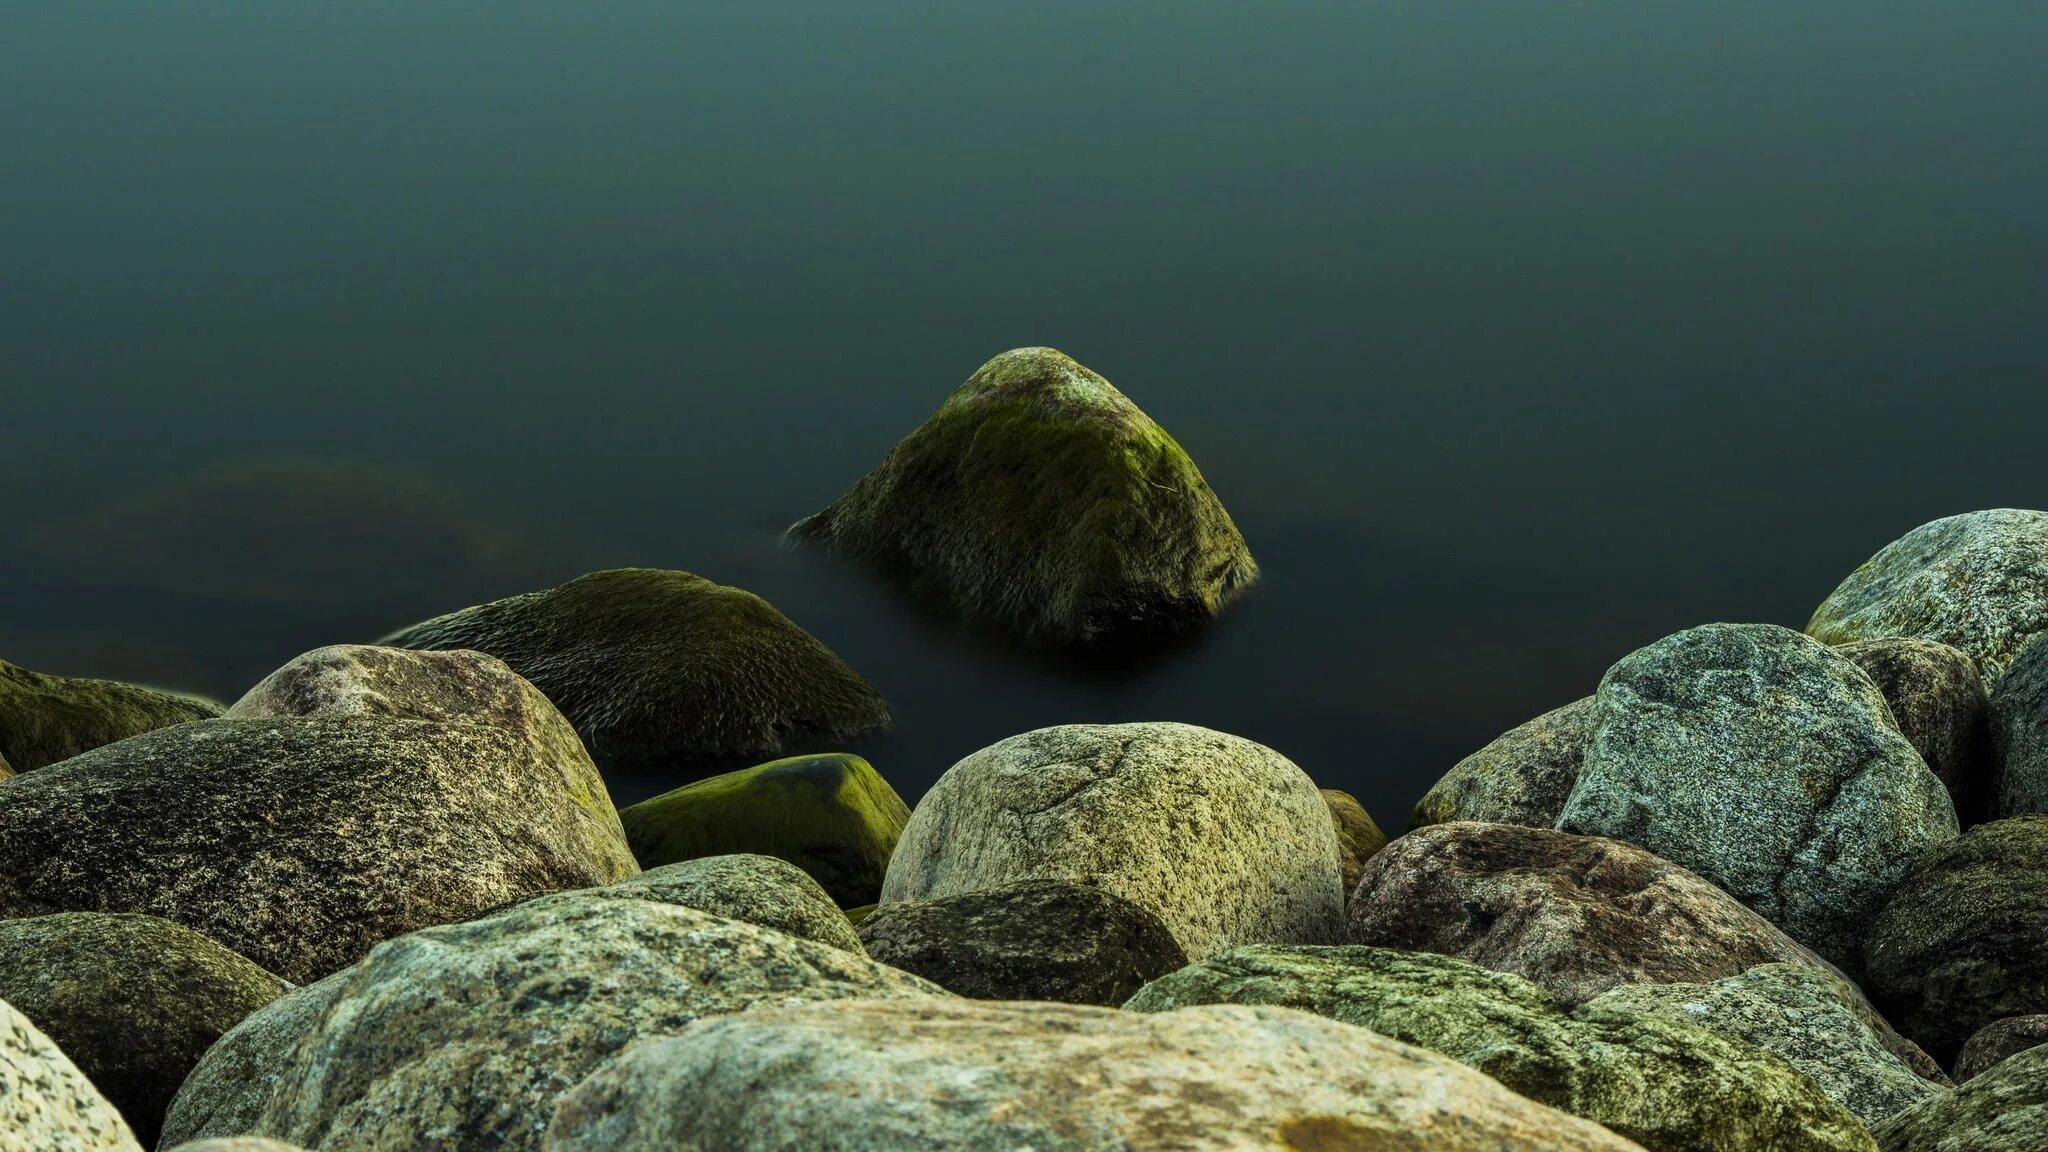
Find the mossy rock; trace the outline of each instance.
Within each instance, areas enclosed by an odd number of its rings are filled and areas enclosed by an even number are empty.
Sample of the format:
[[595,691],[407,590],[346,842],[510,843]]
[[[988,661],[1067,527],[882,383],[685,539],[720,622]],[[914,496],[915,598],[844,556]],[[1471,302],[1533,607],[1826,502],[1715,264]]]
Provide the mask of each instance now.
[[378,643],[413,649],[474,649],[498,657],[541,690],[571,721],[601,768],[682,771],[693,776],[790,751],[812,750],[890,727],[889,709],[872,686],[825,646],[757,595],[682,571],[632,568],[594,572],[557,587],[471,607],[400,630]]
[[1454,765],[1412,809],[1411,829],[1462,820],[1546,827],[1553,827],[1576,783],[1592,734],[1595,697],[1586,697],[1521,724]]
[[1329,809],[1338,837],[1343,890],[1348,895],[1356,887],[1367,861],[1388,843],[1388,838],[1356,798],[1341,790],[1324,788],[1319,790]]
[[778,857],[799,867],[816,879],[842,908],[876,903],[891,854],[909,817],[909,808],[883,777],[860,756],[838,753],[788,758],[705,779],[624,809],[621,814],[629,845],[644,869],[702,857],[749,853]]
[[114,681],[37,673],[0,660],[0,778],[37,769],[123,739],[165,727],[220,716],[222,708],[211,701]]
[[587,895],[645,899],[690,908],[780,931],[790,935],[864,956],[865,950],[851,923],[816,879],[789,862],[769,856],[745,853],[697,858],[654,868],[604,888],[586,891]]
[[1881,1152],[2037,1152],[2048,1147],[2048,1045],[2021,1051],[1962,1084],[1956,1091],[1929,1099],[1890,1118],[1873,1132]]
[[2048,1013],[2003,1018],[1977,1031],[1964,1045],[1954,1064],[1954,1078],[1959,1083],[1966,1082],[2019,1053],[2048,1043]]
[[1055,349],[1036,347],[1005,352],[983,365],[877,467],[835,503],[790,528],[790,536],[859,560],[900,581],[919,602],[945,605],[968,621],[1055,645],[1086,645],[1180,631],[1211,618],[1256,581],[1258,569],[1235,525],[1182,446],[1105,379]]
[[207,1049],[178,1090],[163,1123],[160,1145],[169,1146],[211,1138],[234,1138],[254,1131],[274,1089],[274,1080],[302,1040],[315,1031],[352,972],[345,969],[311,984],[296,988],[248,1016]]

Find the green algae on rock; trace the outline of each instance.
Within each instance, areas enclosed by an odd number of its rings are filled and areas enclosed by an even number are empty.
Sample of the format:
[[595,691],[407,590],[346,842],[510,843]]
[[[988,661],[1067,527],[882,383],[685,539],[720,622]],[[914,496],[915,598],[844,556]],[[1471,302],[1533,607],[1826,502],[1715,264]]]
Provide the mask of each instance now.
[[1931,641],[1905,637],[1887,637],[1837,645],[1834,650],[1866,671],[1884,696],[1899,729],[1949,791],[1963,828],[1987,819],[1992,761],[1987,698],[1976,662],[1960,649]]
[[1956,1091],[1932,1098],[1892,1117],[1873,1132],[1881,1152],[2037,1152],[2048,1147],[2048,1045],[2024,1050],[1962,1084]]
[[1186,452],[1163,429],[1102,377],[1057,350],[1035,346],[1002,353],[984,364],[878,466],[835,503],[790,528],[789,536],[866,563],[903,583],[919,599],[946,606],[966,620],[1055,645],[1086,645],[1180,631],[1211,618],[1256,581],[1258,570],[1239,531]]
[[1570,1012],[1542,990],[1517,977],[1440,955],[1355,946],[1239,949],[1191,965],[1145,986],[1125,1007],[1138,1012],[1168,1012],[1194,1005],[1237,1004],[1298,1008],[1425,1048],[1470,1065],[1529,1098],[1603,1125],[1655,1152],[1744,1152],[1761,1147],[1781,1152],[1870,1149],[1861,1125],[1800,1072],[1757,1048],[1683,1023],[1589,1006]]
[[632,568],[593,572],[560,586],[471,607],[402,629],[379,643],[411,649],[474,649],[498,657],[537,687],[567,716],[600,766],[695,773],[837,742],[890,727],[889,710],[872,686],[819,641],[758,596],[684,571]]
[[0,1149],[11,1152],[142,1152],[141,1147],[117,1110],[100,1093],[68,1057],[22,1013],[0,999]]
[[1591,739],[1594,697],[1586,697],[1525,722],[1454,765],[1417,803],[1410,818],[1411,829],[1459,820],[1553,827],[1577,779],[1585,752]]
[[221,706],[207,700],[114,681],[37,673],[0,660],[0,779],[12,773],[26,773],[111,743],[154,730],[221,715]]
[[1348,895],[1356,885],[1367,861],[1387,844],[1388,838],[1357,799],[1342,790],[1324,788],[1319,790],[1329,809],[1338,837],[1343,891]]
[[810,873],[842,908],[876,902],[890,859],[910,813],[900,796],[865,759],[851,754],[835,753],[788,758],[701,780],[627,808],[621,814],[627,839],[642,867],[651,868],[704,856],[750,853],[779,857]]
[[140,1141],[153,1147],[174,1094],[205,1051],[232,1027],[288,990],[283,981],[197,932],[157,917],[129,914],[67,913],[0,921],[0,997],[34,1020],[121,1113]]

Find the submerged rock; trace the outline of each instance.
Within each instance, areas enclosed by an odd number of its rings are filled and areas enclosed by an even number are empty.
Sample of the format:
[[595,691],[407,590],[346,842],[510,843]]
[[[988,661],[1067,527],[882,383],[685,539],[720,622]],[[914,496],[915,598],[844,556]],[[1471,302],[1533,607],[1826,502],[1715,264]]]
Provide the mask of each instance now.
[[1932,1098],[1898,1114],[1876,1128],[1873,1133],[1882,1152],[2037,1152],[2048,1147],[2048,1047],[2037,1047],[2019,1053],[1960,1086],[1956,1091]]
[[1995,753],[1990,805],[1994,819],[2048,812],[2048,641],[2030,642],[2008,669],[1991,698]]
[[2028,639],[2048,627],[2048,511],[1993,509],[1948,517],[1920,526],[1886,547],[1857,569],[1819,606],[1805,631],[1829,644],[1893,636],[1908,636],[1945,643],[1965,652],[1978,662],[1987,684],[1994,683]]
[[1279,753],[1239,737],[1179,723],[1058,726],[1014,736],[968,756],[946,771],[914,809],[888,870],[881,903],[933,899],[1006,886],[1030,878],[1086,883],[1128,899],[1159,917],[1192,959],[1245,943],[1330,943],[1342,938],[1343,898],[1337,837],[1327,805],[1311,779]]
[[120,682],[37,673],[0,660],[0,779],[12,773],[26,773],[132,736],[221,714],[219,705],[197,697],[174,694]]
[[1809,638],[1775,625],[1712,624],[1677,633],[1626,656],[1604,676],[1596,698],[1594,737],[1558,824],[1561,830],[1626,839],[1717,884],[1846,971],[1859,967],[1863,929],[1906,869],[1929,850],[1958,835],[1957,814],[1946,790],[1899,731],[1877,686],[1856,664]]
[[1890,637],[1842,644],[1834,649],[1868,673],[1883,695],[1900,730],[1948,790],[1964,827],[1984,820],[1991,757],[1987,702],[1976,662],[1960,650],[1944,644],[1905,637]]
[[1243,1149],[1469,1152],[1627,1152],[1637,1144],[1514,1094],[1483,1075],[1434,1054],[1355,1028],[1287,1009],[1217,1006],[1151,1016],[1085,1006],[932,1000],[854,1002],[760,1009],[698,1025],[679,1035],[635,1046],[566,1096],[548,1133],[547,1152],[810,1152],[817,1149],[947,1149],[962,1152],[1096,1152],[1232,1152]]
[[1595,698],[1587,697],[1542,715],[1507,732],[1454,766],[1416,805],[1411,818],[1411,828],[1456,821],[1475,821],[1553,827],[1576,781],[1591,737]]
[[345,969],[310,985],[292,990],[248,1016],[207,1049],[179,1088],[163,1121],[160,1143],[166,1146],[209,1138],[237,1137],[254,1130],[298,1044],[316,1029],[351,971]]
[[697,772],[823,743],[836,743],[890,727],[889,711],[876,691],[833,652],[758,596],[687,572],[634,568],[593,572],[557,587],[471,607],[405,628],[380,643],[411,649],[474,649],[498,657],[541,690],[569,719],[599,764],[608,768]]
[[1080,644],[1181,630],[1214,616],[1256,580],[1258,570],[1238,530],[1183,448],[1106,380],[1053,348],[1019,348],[984,364],[878,466],[831,506],[791,527],[789,536],[862,561],[901,581],[920,601],[942,604],[971,621],[1059,644]]
[[649,868],[698,857],[742,853],[775,856],[797,865],[817,880],[841,907],[875,902],[890,859],[909,816],[909,809],[888,782],[863,758],[845,752],[789,758],[705,779],[626,808],[621,815],[627,838],[641,866]]
[[595,892],[626,897],[656,900],[784,932],[793,936],[864,956],[865,950],[852,924],[816,879],[787,861],[763,855],[733,854],[701,858],[657,867]]
[[2008,1017],[1994,1022],[1977,1031],[1965,1044],[1956,1060],[1954,1075],[1957,1082],[1966,1082],[2018,1053],[2048,1043],[2048,1014]]
[[923,901],[901,902],[882,906],[860,923],[860,938],[874,959],[930,980],[959,995],[980,999],[1047,1001],[1118,1006],[1148,981],[1186,964],[1185,952],[1157,917],[1131,901],[1099,889],[1061,881],[1033,880],[1006,887]]
[[1366,861],[1387,844],[1387,837],[1356,798],[1341,790],[1324,788],[1320,792],[1328,807],[1338,838],[1343,891],[1348,894],[1355,886]]
[[141,1152],[141,1148],[120,1115],[64,1053],[28,1019],[5,1001],[0,999],[0,1148],[10,1152]]

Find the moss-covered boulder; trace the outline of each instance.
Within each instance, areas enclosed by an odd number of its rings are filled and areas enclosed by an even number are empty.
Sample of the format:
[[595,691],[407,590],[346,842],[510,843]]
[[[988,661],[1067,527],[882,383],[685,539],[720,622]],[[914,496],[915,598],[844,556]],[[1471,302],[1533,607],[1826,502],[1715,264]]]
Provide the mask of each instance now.
[[859,954],[866,954],[852,923],[814,877],[785,860],[757,854],[731,854],[694,859],[653,868],[621,882],[592,892],[668,903],[780,931],[796,937]]
[[758,596],[687,572],[631,568],[594,572],[554,588],[479,605],[413,625],[379,641],[384,645],[417,649],[473,649],[498,657],[545,693],[569,719],[600,766],[610,770],[680,773],[691,777],[788,752],[813,751],[891,726],[888,709],[873,687],[823,644]]
[[1964,1045],[1954,1064],[1954,1078],[1959,1083],[1968,1081],[2018,1053],[2048,1043],[2048,1013],[2035,1015],[2008,1017],[1994,1022],[1977,1031]]
[[2048,1045],[2023,1051],[1961,1085],[1956,1091],[1932,1098],[1900,1113],[1879,1126],[1874,1133],[1881,1152],[2035,1152],[2048,1147]]
[[790,536],[857,559],[901,581],[920,602],[943,604],[970,621],[1060,645],[1130,640],[1185,629],[1217,614],[1257,579],[1257,568],[1237,528],[1186,452],[1165,431],[1102,377],[1052,348],[1021,348],[994,357],[949,396],[938,412],[895,447],[884,462],[832,505],[791,527]]
[[1643,1014],[1587,1007],[1571,1012],[1526,980],[1440,955],[1346,946],[1318,948],[1244,948],[1196,963],[1150,984],[1125,1006],[1133,1011],[1162,1012],[1205,1004],[1267,1005],[1302,1009],[1441,1053],[1484,1072],[1527,1097],[1604,1125],[1656,1152],[1745,1152],[1762,1147],[1784,1152],[1871,1147],[1859,1123],[1804,1076],[1752,1045]]
[[1991,749],[1987,699],[1977,664],[1969,655],[1949,645],[1907,637],[1888,637],[1841,644],[1834,651],[1862,667],[1882,693],[1900,730],[1948,790],[1963,826],[1972,826],[1986,817],[1991,769]]
[[0,660],[0,779],[12,773],[25,773],[102,746],[157,729],[218,716],[221,706],[202,698],[169,693],[121,682],[37,673]]
[[211,940],[182,926],[152,916],[84,913],[0,920],[0,997],[26,1015],[70,1057],[124,1117],[139,1140],[153,1147],[173,1095],[204,1052],[228,1030],[288,989],[283,981]]
[[1475,821],[1553,827],[1575,783],[1591,736],[1594,698],[1587,697],[1524,722],[1453,766],[1417,803],[1411,816],[1410,828],[1457,821]]
[[548,1134],[548,1152],[788,1152],[943,1149],[953,1152],[1238,1152],[1627,1152],[1640,1146],[1594,1125],[1540,1105],[1453,1061],[1374,1033],[1285,1008],[1212,1006],[1153,1016],[1090,1006],[929,1000],[859,1001],[754,1009],[634,1047],[565,1096]]
[[203,720],[135,737],[0,783],[0,919],[66,911],[144,912],[192,927],[286,979],[303,984],[354,962],[380,941],[423,926],[456,920],[535,892],[603,885],[637,872],[600,777],[587,759],[547,759],[529,733],[485,724],[321,716]]
[[141,1148],[121,1116],[56,1044],[15,1008],[0,999],[0,1148],[10,1152],[141,1152]]
[[2048,812],[2048,640],[2038,639],[2028,644],[2000,680],[1991,700],[1994,742],[1994,769],[1989,790],[1991,814],[1996,818]]
[[1345,791],[1323,788],[1320,792],[1329,810],[1338,838],[1343,891],[1348,894],[1355,886],[1367,860],[1387,844],[1387,837],[1357,799]]
[[956,994],[973,998],[1120,1005],[1148,981],[1186,964],[1186,953],[1158,918],[1133,902],[1097,888],[1060,881],[1038,880],[938,899],[885,904],[863,920],[858,932],[870,955],[881,962],[926,978]]
[[745,853],[778,857],[808,872],[842,908],[876,902],[890,858],[911,812],[896,792],[865,759],[850,754],[836,753],[788,758],[705,779],[626,808],[621,814],[629,844],[644,869],[701,857]]
[[1513,825],[1458,822],[1418,829],[1394,841],[1371,861],[1350,904],[1348,938],[1354,943],[1445,954],[1526,978],[1572,1005],[1621,984],[1703,982],[1738,974],[1760,964],[1786,962],[1826,968],[1825,962],[1723,891],[1688,871],[1625,842]]
[[254,1131],[262,1113],[277,1088],[278,1079],[298,1044],[313,1032],[336,997],[350,970],[344,970],[309,985],[291,990],[248,1016],[208,1048],[179,1088],[164,1119],[160,1144],[165,1146],[211,1138],[230,1138]]

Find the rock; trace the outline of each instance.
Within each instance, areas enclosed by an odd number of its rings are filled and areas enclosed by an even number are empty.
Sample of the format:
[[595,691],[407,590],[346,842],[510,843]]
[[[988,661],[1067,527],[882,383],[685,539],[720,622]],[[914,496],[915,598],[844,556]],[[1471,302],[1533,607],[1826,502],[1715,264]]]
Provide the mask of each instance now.
[[222,709],[211,701],[113,681],[62,676],[33,672],[0,660],[0,778],[15,773],[26,773],[102,746],[165,727],[218,716]]
[[1613,1010],[1686,1023],[1748,1043],[1779,1056],[1808,1077],[1828,1096],[1869,1126],[1953,1086],[1930,1057],[1894,1032],[1851,985],[1819,969],[1797,964],[1766,965],[1708,984],[1642,984],[1617,987],[1588,1003],[1588,1008]]
[[1514,976],[1439,955],[1350,946],[1315,948],[1243,948],[1189,966],[1148,985],[1125,1006],[1138,1012],[1169,1012],[1195,1005],[1242,1004],[1302,1009],[1443,1054],[1486,1073],[1522,1095],[1605,1126],[1655,1152],[1732,1152],[1870,1148],[1859,1123],[1800,1073],[1746,1043],[1729,1041],[1703,1029],[1631,1012],[1586,1007],[1570,1013],[1539,988]]
[[119,1114],[56,1045],[19,1012],[0,999],[0,1148],[8,1152],[141,1152],[140,1146]]
[[1320,792],[1329,809],[1338,837],[1343,892],[1348,893],[1354,888],[1367,860],[1387,844],[1387,837],[1356,798],[1341,790],[1323,788]]
[[1992,696],[1994,767],[1990,806],[1995,819],[2048,812],[2048,641],[2029,644],[2010,666]]
[[945,995],[938,987],[845,951],[665,902],[565,894],[543,897],[481,920],[425,930],[385,943],[343,977],[315,1031],[296,1046],[277,1075],[275,1089],[252,1132],[331,1152],[511,1150],[536,1148],[557,1097],[615,1052],[635,1040],[676,1031],[699,1017],[740,1011],[753,1005],[839,998]]
[[1825,962],[1719,889],[1677,866],[1623,842],[1511,825],[1458,822],[1419,829],[1395,840],[1370,863],[1350,904],[1349,939],[1354,943],[1445,954],[1528,979],[1569,1004],[1581,1003],[1619,984],[1705,982],[1740,973],[1759,964],[1790,962],[1826,968]]
[[1006,886],[1027,879],[1070,880],[1123,896],[1159,917],[1192,960],[1245,943],[1330,943],[1342,936],[1343,898],[1337,839],[1327,805],[1310,779],[1280,754],[1248,740],[1180,723],[1049,727],[1007,739],[960,760],[933,785],[911,815],[883,883],[882,904],[933,899]]
[[867,904],[843,909],[843,913],[849,922],[857,928],[861,924],[878,908],[880,904]]
[[1869,991],[1906,1035],[1946,1062],[1975,1031],[2004,1017],[2048,1013],[2048,816],[2027,816],[1983,824],[1925,858],[1911,870],[1870,926],[1866,955]]
[[2008,1017],[1994,1022],[1977,1031],[1964,1045],[1955,1065],[1955,1080],[1964,1083],[2018,1053],[2048,1043],[2048,1013],[2028,1016]]
[[928,979],[959,995],[980,999],[1047,1001],[1118,1006],[1147,982],[1187,963],[1184,951],[1157,917],[1131,901],[1099,889],[1061,881],[1031,880],[1002,888],[882,906],[862,922],[859,936],[874,959]]
[[1627,1152],[1637,1144],[1521,1097],[1446,1058],[1355,1028],[1287,1009],[1219,1006],[1149,1016],[1088,1006],[930,1000],[857,1002],[760,1009],[699,1024],[681,1034],[637,1045],[566,1096],[547,1135],[547,1152],[810,1152],[815,1149],[947,1149],[962,1152],[1096,1152],[1222,1152],[1242,1149],[1449,1152]]
[[1964,827],[1982,822],[1991,762],[1987,701],[1975,661],[1959,649],[1930,641],[1901,637],[1891,637],[1842,644],[1834,650],[1865,670],[1886,699],[1897,726],[1947,788]]
[[1475,821],[1553,827],[1577,779],[1591,735],[1594,697],[1587,697],[1544,714],[1513,729],[1453,766],[1418,802],[1411,817],[1411,828],[1456,821]]
[[2048,628],[2048,512],[1997,508],[1948,517],[1920,526],[1886,547],[1857,569],[1819,606],[1805,631],[1829,645],[1892,636],[1910,636],[1951,645],[1975,658],[1988,685],[1995,682],[2029,637]]
[[427,925],[448,922],[535,892],[606,884],[636,871],[601,779],[587,760],[543,760],[523,733],[481,724],[325,716],[200,721],[135,737],[0,785],[0,918],[68,911],[143,912],[186,924],[288,980],[303,984],[356,961],[378,941]]
[[1051,348],[1019,348],[991,359],[949,396],[937,413],[896,446],[882,463],[831,506],[791,527],[789,536],[855,559],[898,580],[921,603],[944,604],[969,621],[1062,646],[1133,640],[1182,630],[1213,617],[1256,581],[1258,570],[1240,533],[1187,454],[1168,434],[1102,377]]
[[1905,870],[1926,852],[1958,835],[1957,816],[1946,790],[1895,726],[1883,695],[1859,667],[1809,638],[1775,625],[1714,624],[1679,632],[1633,653],[1608,670],[1596,695],[1594,736],[1557,827],[1635,843],[1710,880],[1840,967],[1855,973],[1863,930]]
[[1873,1132],[1881,1152],[2037,1152],[2048,1145],[2048,1047],[2036,1047],[2020,1053],[1963,1084],[1958,1090],[1930,1099],[1891,1118]]
[[621,813],[628,841],[641,865],[648,868],[704,856],[754,852],[787,860],[812,875],[842,907],[873,902],[910,811],[898,794],[866,760],[850,754],[834,753],[785,759],[705,779],[628,807]]
[[179,1145],[170,1152],[307,1152],[297,1146],[259,1137],[239,1137],[235,1138],[215,1138]]
[[245,1017],[287,991],[285,983],[191,929],[151,916],[70,913],[0,921],[0,997],[32,1020],[71,1059],[126,1120],[140,1142],[154,1147],[164,1115],[178,1087],[210,1046]]
[[233,1138],[254,1131],[297,1045],[316,1029],[350,973],[345,969],[313,984],[290,991],[243,1020],[206,1051],[178,1091],[164,1119],[160,1147],[211,1138]]
[[598,892],[652,899],[772,929],[865,956],[863,945],[852,924],[813,877],[784,860],[753,854],[733,854],[696,859],[654,868]]

